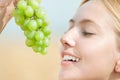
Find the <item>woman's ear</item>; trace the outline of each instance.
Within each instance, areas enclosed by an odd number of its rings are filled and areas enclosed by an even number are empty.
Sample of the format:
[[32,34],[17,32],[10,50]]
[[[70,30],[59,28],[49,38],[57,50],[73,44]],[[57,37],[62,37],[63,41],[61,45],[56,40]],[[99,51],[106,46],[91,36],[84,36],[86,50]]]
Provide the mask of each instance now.
[[115,67],[115,72],[120,73],[120,48],[119,51],[115,54],[117,54],[116,57],[117,57]]
[[115,66],[115,72],[120,73],[120,59],[118,59]]
[[116,63],[114,68],[115,72],[120,73],[120,47],[116,53]]

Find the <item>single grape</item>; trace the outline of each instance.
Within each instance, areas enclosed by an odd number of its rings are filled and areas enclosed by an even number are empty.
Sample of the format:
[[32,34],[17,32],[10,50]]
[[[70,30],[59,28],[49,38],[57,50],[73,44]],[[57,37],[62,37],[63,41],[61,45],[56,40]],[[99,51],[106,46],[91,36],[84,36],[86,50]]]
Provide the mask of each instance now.
[[42,55],[45,55],[47,52],[47,48],[41,48],[41,51],[40,51]]
[[24,31],[28,30],[27,29],[27,26],[25,26],[21,25],[21,29]]
[[30,20],[27,26],[30,31],[36,30],[38,27],[36,20]]
[[28,24],[30,20],[31,19],[25,19],[25,20],[22,26],[21,27],[22,30],[24,31],[28,30]]
[[38,9],[39,8],[39,4],[38,1],[34,0],[29,0],[29,2],[28,2],[30,6],[34,9]]
[[39,45],[37,48],[38,53],[39,52],[41,51],[41,47]]
[[45,36],[47,36],[51,34],[51,30],[47,27],[44,27],[42,30]]
[[32,46],[32,48],[34,52],[38,52],[37,46]]
[[38,41],[42,40],[44,37],[44,35],[42,31],[37,31],[35,34],[35,39]]
[[47,13],[44,17],[43,22],[43,26],[47,26],[50,25],[50,18],[49,20]]
[[40,41],[35,41],[35,45],[38,46],[42,46],[43,42],[43,40],[38,40]]
[[24,21],[24,16],[16,16],[15,19],[16,24],[20,26],[23,25]]
[[26,39],[26,42],[25,42],[28,47],[30,47],[34,45],[34,40],[32,40]]
[[16,16],[14,17],[19,16],[24,16],[24,12],[23,11],[18,9],[14,9],[13,12],[13,16]]
[[18,9],[23,10],[25,10],[27,5],[26,1],[22,0],[20,0],[17,5]]
[[34,13],[34,11],[31,6],[27,6],[25,10],[25,15],[28,17],[32,17]]
[[49,46],[50,42],[50,41],[46,36],[43,40],[43,42],[42,46],[47,47]]
[[44,19],[45,12],[43,8],[41,8],[35,11],[35,15],[39,18]]
[[36,21],[39,27],[41,27],[43,23],[42,19],[37,19]]
[[32,47],[33,51],[38,52],[39,52],[41,51],[41,47],[39,46],[34,46]]
[[30,40],[34,39],[34,36],[36,31],[25,31],[26,33],[25,32],[27,39],[32,39]]

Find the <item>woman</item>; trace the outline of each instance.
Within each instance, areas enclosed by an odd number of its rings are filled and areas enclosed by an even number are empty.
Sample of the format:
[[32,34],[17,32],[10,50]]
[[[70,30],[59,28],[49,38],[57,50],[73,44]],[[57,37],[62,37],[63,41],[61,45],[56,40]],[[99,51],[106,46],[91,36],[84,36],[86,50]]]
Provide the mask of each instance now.
[[63,47],[61,51],[61,55],[62,59],[61,64],[61,70],[59,76],[59,80],[120,80],[120,0],[83,0],[83,2],[79,8],[78,9],[75,15],[70,21],[70,27],[69,29],[64,35],[61,39],[61,44],[62,42]]
[[61,39],[61,44],[62,42],[63,47],[61,51],[61,55],[62,59],[61,64],[61,70],[59,76],[59,80],[120,80],[120,35],[120,0],[84,0],[80,7],[78,9],[75,15],[70,21],[70,27],[68,31],[64,35]]
[[0,0],[0,33],[1,33],[5,26],[11,18],[12,16],[12,12],[18,0]]

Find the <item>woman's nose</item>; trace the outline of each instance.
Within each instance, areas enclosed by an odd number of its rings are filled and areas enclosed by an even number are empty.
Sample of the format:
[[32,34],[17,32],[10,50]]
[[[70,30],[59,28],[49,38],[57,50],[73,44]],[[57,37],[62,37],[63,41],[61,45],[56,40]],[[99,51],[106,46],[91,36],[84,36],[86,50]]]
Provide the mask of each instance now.
[[61,41],[62,45],[65,47],[74,47],[75,45],[75,41],[74,37],[75,37],[74,33],[73,33],[70,31],[67,32],[67,33],[62,36]]

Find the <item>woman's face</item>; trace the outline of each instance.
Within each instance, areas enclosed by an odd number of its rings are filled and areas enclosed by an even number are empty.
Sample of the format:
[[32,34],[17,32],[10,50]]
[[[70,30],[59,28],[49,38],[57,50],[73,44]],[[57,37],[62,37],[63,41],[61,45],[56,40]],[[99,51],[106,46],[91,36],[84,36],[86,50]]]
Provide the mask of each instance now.
[[59,80],[109,80],[109,78],[114,69],[116,62],[118,52],[117,49],[115,32],[113,30],[111,20],[111,16],[104,5],[99,1],[101,0],[91,0],[80,7],[79,7],[75,15],[70,21],[70,27],[69,29],[64,35],[61,39],[61,44],[62,42],[63,47],[61,51],[61,58],[62,56],[61,65],[61,70],[59,76]]

